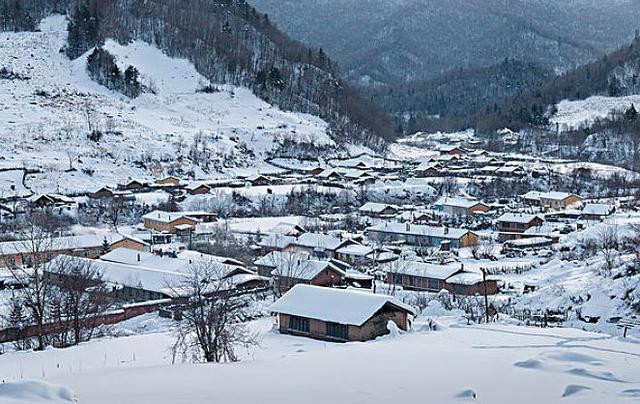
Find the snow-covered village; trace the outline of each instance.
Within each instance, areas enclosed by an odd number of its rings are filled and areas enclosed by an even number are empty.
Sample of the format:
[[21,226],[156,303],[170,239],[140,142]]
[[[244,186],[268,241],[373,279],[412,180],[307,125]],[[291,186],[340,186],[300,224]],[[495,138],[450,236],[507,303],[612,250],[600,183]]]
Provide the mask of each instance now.
[[[468,70],[406,82],[414,91],[407,95],[370,60],[379,77],[350,67],[332,47],[315,48],[285,22],[289,2],[231,0],[214,4],[203,0],[102,1],[98,0],[0,0],[0,351],[0,404],[49,403],[320,403],[459,402],[506,403],[623,403],[640,401],[640,140],[639,34],[632,31],[583,47],[562,32],[559,58],[535,55],[556,69],[531,83],[506,71]],[[461,83],[467,102],[464,117],[443,106],[459,92],[447,79]],[[482,102],[473,98],[484,73],[508,81],[505,94],[487,82]],[[524,12],[517,0],[504,18],[531,18],[532,27],[553,30]],[[436,110],[425,94],[419,107],[412,101],[418,91],[438,92]],[[580,13],[604,13],[615,12],[588,0]],[[632,16],[638,5],[619,0]],[[303,34],[320,29],[310,18]],[[603,58],[583,53],[602,46]],[[563,5],[563,19],[575,11]],[[571,67],[557,62],[573,56]]]

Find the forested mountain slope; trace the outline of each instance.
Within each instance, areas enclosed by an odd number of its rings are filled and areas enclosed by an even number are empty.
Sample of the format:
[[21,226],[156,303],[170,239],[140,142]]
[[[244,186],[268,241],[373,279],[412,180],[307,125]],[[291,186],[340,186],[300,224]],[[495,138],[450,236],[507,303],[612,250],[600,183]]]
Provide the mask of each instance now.
[[472,68],[495,65],[505,58],[514,58],[522,61],[539,63],[550,69],[567,70],[598,57],[631,39],[640,19],[640,3],[633,0],[346,0],[248,0],[259,9],[269,14],[284,31],[310,45],[323,47],[340,63],[342,71],[352,80],[368,82],[388,82],[429,79],[457,68]]
[[494,105],[518,93],[532,88],[554,76],[553,72],[533,63],[526,63],[511,59],[506,59],[499,64],[493,66],[467,70],[460,69],[431,80],[410,82],[393,85],[381,85],[362,89],[380,106],[396,117],[399,132],[412,133],[419,131],[458,129],[465,126],[469,113],[489,105]]
[[474,114],[472,118],[474,127],[481,132],[488,132],[505,127],[517,130],[538,126],[543,126],[549,123],[549,117],[555,113],[555,105],[563,100],[579,100],[594,96],[601,96],[620,97],[640,93],[640,36],[634,39],[631,43],[593,62],[561,75],[551,78],[528,90],[520,92],[501,103],[487,106]]

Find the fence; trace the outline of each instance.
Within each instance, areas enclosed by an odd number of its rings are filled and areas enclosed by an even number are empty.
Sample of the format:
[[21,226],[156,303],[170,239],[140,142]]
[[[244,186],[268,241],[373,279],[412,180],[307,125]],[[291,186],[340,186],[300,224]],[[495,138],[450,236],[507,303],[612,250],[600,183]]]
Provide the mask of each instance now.
[[[84,319],[81,324],[81,328],[90,328],[102,325],[107,325],[116,324],[141,315],[157,311],[163,306],[171,303],[170,299],[159,300],[130,304],[125,305],[120,309],[101,314],[90,318]],[[42,326],[35,325],[31,325],[23,327],[13,327],[0,330],[0,343],[4,343],[17,341],[42,335],[49,335],[70,329],[71,322],[63,323],[49,323]]]

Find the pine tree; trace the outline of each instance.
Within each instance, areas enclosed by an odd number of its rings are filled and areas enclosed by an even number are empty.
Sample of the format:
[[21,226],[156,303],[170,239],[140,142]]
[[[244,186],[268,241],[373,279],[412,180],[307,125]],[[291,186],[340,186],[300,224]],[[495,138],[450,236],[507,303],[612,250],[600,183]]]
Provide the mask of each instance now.
[[102,254],[106,254],[110,252],[111,251],[111,247],[107,239],[105,237],[102,244]]
[[638,116],[638,113],[636,109],[634,104],[632,104],[629,109],[626,110],[624,114],[624,119],[628,122],[632,122],[636,120]]
[[127,67],[124,73],[124,94],[132,98],[138,97],[141,92],[141,85],[139,79],[139,73],[138,69],[131,65]]

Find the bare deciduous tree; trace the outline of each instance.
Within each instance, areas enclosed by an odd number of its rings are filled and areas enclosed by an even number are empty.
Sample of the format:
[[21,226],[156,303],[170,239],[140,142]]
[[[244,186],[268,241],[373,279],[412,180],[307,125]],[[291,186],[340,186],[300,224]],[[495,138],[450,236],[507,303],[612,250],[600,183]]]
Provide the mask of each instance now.
[[596,247],[604,259],[605,265],[605,276],[610,276],[613,269],[616,263],[619,253],[620,238],[618,232],[618,226],[615,224],[605,224],[597,234]]
[[248,347],[258,344],[255,336],[242,321],[249,317],[249,297],[235,294],[230,281],[221,277],[218,263],[201,261],[193,264],[190,271],[183,280],[170,286],[174,293],[188,297],[188,301],[185,305],[182,312],[183,318],[179,326],[176,342],[173,347],[174,358],[179,352],[192,354],[194,359],[209,362],[233,362],[239,360],[235,350],[241,346]]
[[274,296],[280,296],[307,277],[308,273],[311,269],[311,265],[308,255],[299,253],[280,253],[276,251],[269,255],[269,265],[275,268],[276,274],[274,285]]
[[51,320],[60,327],[58,344],[62,346],[75,345],[92,338],[96,324],[95,320],[96,316],[107,311],[111,307],[112,301],[108,296],[108,292],[101,275],[92,261],[70,256],[58,256],[51,264],[47,276],[53,277],[52,281],[55,285],[50,294],[49,302]]
[[17,262],[9,266],[9,271],[14,279],[20,283],[28,283],[29,287],[20,290],[20,300],[24,305],[29,321],[39,327],[40,331],[38,336],[36,349],[43,350],[47,342],[43,331],[43,327],[47,318],[49,296],[52,286],[50,281],[44,275],[47,270],[48,260],[48,255],[56,242],[55,238],[51,232],[46,230],[32,219],[26,223],[20,235],[20,239],[17,243],[21,251],[20,256],[22,263]]

